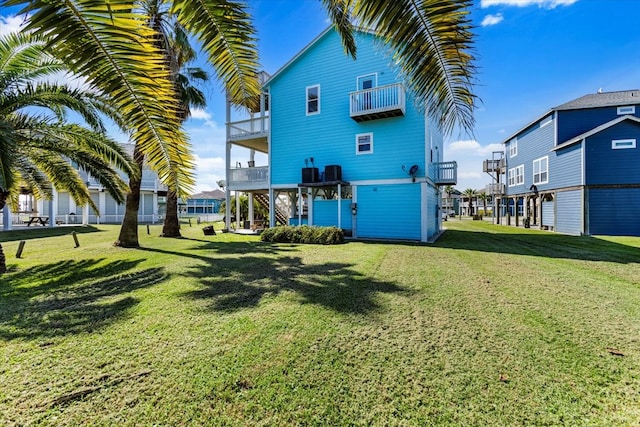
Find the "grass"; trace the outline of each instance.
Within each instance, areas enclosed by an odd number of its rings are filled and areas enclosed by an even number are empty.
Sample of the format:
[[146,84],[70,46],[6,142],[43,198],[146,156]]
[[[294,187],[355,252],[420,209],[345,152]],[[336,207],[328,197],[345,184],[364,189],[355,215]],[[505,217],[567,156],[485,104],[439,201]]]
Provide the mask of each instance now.
[[[0,233],[11,271],[0,278],[0,425],[454,425],[477,426],[546,425],[632,426],[640,424],[640,238],[606,238],[572,237],[536,231],[494,226],[480,221],[450,220],[446,234],[434,245],[393,244],[354,242],[336,246],[268,245],[253,237],[224,234],[203,237],[201,226],[183,227],[184,239],[159,239],[160,226],[140,227],[140,251],[111,247],[119,229],[114,226],[86,227],[78,235],[81,246],[76,249],[68,229]],[[19,240],[28,239],[21,259],[14,259]]]

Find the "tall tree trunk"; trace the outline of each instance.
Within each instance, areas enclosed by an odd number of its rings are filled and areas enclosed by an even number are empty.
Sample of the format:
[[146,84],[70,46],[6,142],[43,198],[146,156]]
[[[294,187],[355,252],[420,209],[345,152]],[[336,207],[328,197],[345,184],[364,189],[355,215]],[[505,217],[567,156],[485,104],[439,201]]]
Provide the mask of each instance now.
[[[6,259],[1,243],[0,246],[0,275],[1,275],[7,271],[6,263]],[[1,214],[6,204],[6,198],[9,194],[1,190],[0,191],[0,212]]]
[[137,219],[140,203],[140,192],[142,177],[142,172],[144,157],[136,144],[133,156],[135,162],[138,166],[139,170],[138,176],[129,178],[129,191],[126,197],[125,213],[118,239],[113,245],[130,248],[135,248],[139,247],[138,232],[138,223]]
[[166,213],[164,221],[163,226],[161,237],[181,237],[179,221],[178,214],[178,198],[176,192],[170,189],[167,193],[167,198]]

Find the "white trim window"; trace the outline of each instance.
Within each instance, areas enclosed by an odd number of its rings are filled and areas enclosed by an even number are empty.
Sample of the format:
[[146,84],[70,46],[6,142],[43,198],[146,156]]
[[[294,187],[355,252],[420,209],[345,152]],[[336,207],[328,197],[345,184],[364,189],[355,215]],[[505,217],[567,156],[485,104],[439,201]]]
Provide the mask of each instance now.
[[631,105],[633,106],[625,106],[617,107],[617,114],[620,115],[624,115],[635,114],[635,106]]
[[514,157],[517,156],[518,150],[518,142],[517,138],[515,138],[511,140],[509,144],[509,153],[510,157]]
[[612,140],[612,149],[631,149],[636,148],[636,139],[622,139],[618,140]]
[[320,113],[320,85],[315,85],[306,87],[306,116],[318,114]]
[[543,157],[533,161],[533,184],[535,185],[548,183],[548,156]]
[[508,170],[508,186],[511,187],[518,185],[522,185],[524,182],[524,165],[519,165],[518,167],[512,168]]
[[364,133],[362,134],[356,134],[356,155],[363,154],[373,154],[373,133]]

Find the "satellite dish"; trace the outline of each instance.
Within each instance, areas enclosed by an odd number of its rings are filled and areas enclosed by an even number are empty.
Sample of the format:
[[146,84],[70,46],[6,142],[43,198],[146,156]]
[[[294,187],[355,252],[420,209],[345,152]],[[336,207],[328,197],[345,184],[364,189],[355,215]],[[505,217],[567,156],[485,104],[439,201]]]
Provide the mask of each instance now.
[[415,176],[418,170],[419,166],[417,165],[412,165],[408,173],[412,176]]

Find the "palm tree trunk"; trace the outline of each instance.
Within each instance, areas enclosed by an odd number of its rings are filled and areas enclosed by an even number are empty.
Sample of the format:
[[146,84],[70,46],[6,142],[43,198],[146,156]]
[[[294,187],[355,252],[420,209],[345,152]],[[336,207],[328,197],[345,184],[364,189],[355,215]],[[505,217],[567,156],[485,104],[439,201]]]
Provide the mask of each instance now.
[[138,166],[139,173],[134,177],[130,177],[129,182],[129,191],[126,196],[125,213],[118,239],[114,244],[116,246],[131,248],[135,248],[139,247],[138,232],[138,223],[137,219],[140,203],[140,193],[142,177],[142,172],[144,156],[136,145],[133,156],[135,162]]
[[[7,271],[6,263],[6,259],[1,243],[0,246],[0,275],[1,275]],[[0,212],[2,212],[6,204],[6,198],[9,194],[1,190],[0,191]]]
[[161,237],[182,237],[180,231],[177,202],[178,200],[177,195],[175,191],[169,190],[167,193],[167,200],[166,213],[164,221],[163,226]]

